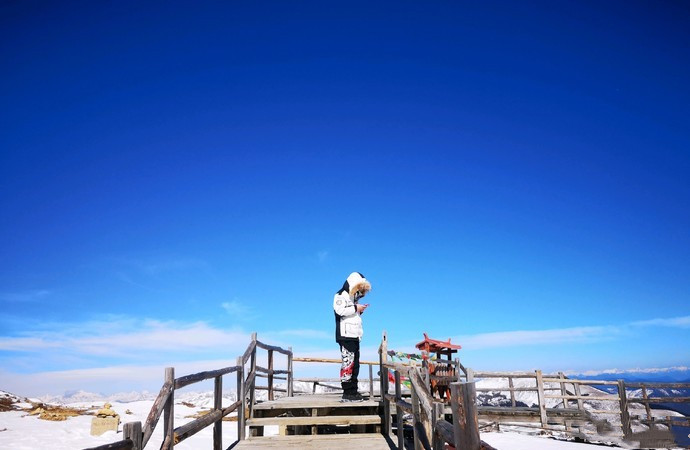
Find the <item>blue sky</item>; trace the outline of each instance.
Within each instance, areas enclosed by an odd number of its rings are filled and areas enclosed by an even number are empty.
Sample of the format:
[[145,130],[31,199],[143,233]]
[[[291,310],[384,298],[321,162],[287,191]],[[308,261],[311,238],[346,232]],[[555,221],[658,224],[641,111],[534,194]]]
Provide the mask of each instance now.
[[690,87],[690,8],[682,2],[443,2],[433,3],[213,2],[149,4],[114,2],[10,2],[0,6],[0,103],[0,387],[30,396],[82,388],[102,391],[158,388],[165,365],[182,371],[218,367],[242,353],[253,330],[266,342],[292,346],[298,355],[338,356],[333,336],[332,297],[350,271],[362,271],[373,285],[365,320],[364,356],[373,359],[383,330],[388,330],[391,347],[409,352],[424,333],[463,344],[462,361],[479,370],[604,370],[690,365]]

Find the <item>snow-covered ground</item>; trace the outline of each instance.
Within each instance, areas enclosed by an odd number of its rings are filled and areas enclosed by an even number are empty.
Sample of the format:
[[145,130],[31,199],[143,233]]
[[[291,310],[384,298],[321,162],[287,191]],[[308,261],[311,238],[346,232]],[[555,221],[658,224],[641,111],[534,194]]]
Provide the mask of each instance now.
[[[64,421],[57,422],[42,420],[26,411],[15,410],[0,412],[0,449],[31,450],[42,448],[50,448],[56,450],[71,450],[92,447],[116,441],[122,438],[122,423],[136,421],[144,422],[152,406],[154,397],[151,393],[132,393],[98,398],[96,394],[80,392],[73,394],[66,399],[55,397],[51,400],[66,407],[83,408],[94,413],[107,402],[111,403],[112,409],[120,415],[121,424],[118,432],[107,432],[100,436],[90,436],[92,415],[84,415],[68,418]],[[510,432],[483,432],[480,438],[500,450],[591,450],[600,449],[600,446],[557,440],[544,436],[531,436]],[[212,400],[212,392],[187,392],[176,395],[175,420],[176,427],[194,419],[190,416],[210,407]],[[181,450],[206,450],[212,447],[212,427],[208,427],[175,447]],[[225,421],[223,425],[223,443],[226,448],[237,439],[237,423]],[[162,418],[147,447],[158,448],[162,440]],[[32,406],[27,400],[15,397],[13,407],[28,409]],[[227,406],[234,402],[235,396],[231,393],[223,398],[223,405]],[[266,427],[265,435],[277,434],[277,427]],[[0,391],[0,397],[11,395]]]

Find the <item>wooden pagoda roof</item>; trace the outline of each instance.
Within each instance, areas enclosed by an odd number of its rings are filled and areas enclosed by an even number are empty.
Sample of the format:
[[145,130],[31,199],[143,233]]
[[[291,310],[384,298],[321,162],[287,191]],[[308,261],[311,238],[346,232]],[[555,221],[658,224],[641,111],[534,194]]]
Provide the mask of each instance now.
[[433,339],[428,337],[429,336],[424,332],[424,340],[415,345],[417,349],[424,350],[431,352],[445,352],[449,351],[454,352],[461,348],[461,345],[451,344],[450,338],[446,341],[442,341]]

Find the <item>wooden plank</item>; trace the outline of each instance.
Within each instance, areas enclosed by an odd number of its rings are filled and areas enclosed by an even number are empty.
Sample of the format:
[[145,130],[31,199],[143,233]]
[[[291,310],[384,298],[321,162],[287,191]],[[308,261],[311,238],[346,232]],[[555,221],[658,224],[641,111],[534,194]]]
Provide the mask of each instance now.
[[446,442],[439,432],[438,429],[438,422],[445,422],[443,415],[443,411],[444,405],[440,403],[433,403],[433,412],[431,428],[432,432],[432,448],[437,450],[441,449],[445,449],[445,442]]
[[577,400],[578,410],[584,410],[584,405],[583,400],[581,395],[580,384],[574,383],[573,382],[573,387]]
[[451,394],[451,405],[453,416],[453,425],[454,447],[465,450],[480,450],[480,444],[477,413],[475,383],[471,382],[464,383],[460,382],[450,384]]
[[289,352],[287,366],[287,394],[290,398],[294,395],[293,376],[293,356],[292,347],[288,347]]
[[422,429],[421,431],[418,426],[421,415],[418,397],[414,388],[411,391],[412,396],[411,398],[413,422],[412,424],[413,432],[413,438],[414,450],[422,450],[423,446],[422,447],[421,436],[424,434]]
[[373,366],[369,365],[369,394],[370,398],[373,398],[374,396],[374,389],[373,384],[374,380],[373,373]]
[[133,450],[143,450],[142,441],[143,434],[142,431],[142,426],[141,422],[137,421],[124,424],[123,429],[123,436],[124,440],[131,440],[133,444],[131,448]]
[[[288,370],[274,370],[257,366],[257,372],[262,372],[257,374],[257,376],[262,376],[266,377],[272,373],[275,375],[276,374],[288,374]],[[266,376],[262,375],[262,373],[266,375]],[[280,379],[284,379],[286,378],[282,378]]]
[[[316,425],[312,425],[311,432],[312,435],[314,435],[318,434],[318,426]],[[317,417],[319,409],[315,408],[313,408],[312,411],[312,417]]]
[[[382,333],[382,338],[379,350],[380,383],[380,393],[382,400],[388,392],[388,369],[385,367],[388,359],[387,348],[387,333],[384,329]],[[383,401],[383,418],[384,418],[381,431],[384,436],[389,436],[391,431],[389,427],[390,423],[390,403],[386,401]]]
[[283,417],[253,418],[246,420],[247,426],[285,425],[301,425],[305,426],[312,425],[355,425],[378,424],[382,423],[380,415],[362,415],[344,416],[322,416],[314,417],[310,416],[300,417]]
[[[505,407],[483,406],[479,406],[477,408],[479,415],[487,415],[491,414],[495,415],[518,416],[533,416],[540,417],[540,408],[521,407],[513,408]],[[572,408],[567,409],[561,408],[547,408],[546,410],[547,416],[578,417],[584,415],[583,411]],[[620,412],[615,411],[615,415]]]
[[274,400],[273,381],[273,362],[274,352],[271,348],[268,352],[268,400]]
[[222,412],[218,410],[209,413],[199,418],[185,424],[175,429],[173,441],[176,446],[179,443],[217,421],[219,421],[222,417]]
[[478,425],[478,418],[476,400],[475,382],[470,382],[462,384],[462,393],[465,412],[466,424],[466,439],[464,440],[467,450],[479,449],[481,444]]
[[384,436],[378,433],[359,433],[355,434],[305,435],[275,436],[256,438],[252,438],[240,442],[233,448],[238,449],[287,448],[286,449],[320,450],[326,449],[335,450],[351,450],[354,448],[358,450],[389,450],[395,448]]
[[170,383],[173,387],[166,401],[164,409],[164,440],[160,450],[171,450],[173,446],[174,428],[174,385],[175,381],[174,374],[174,367],[169,367],[165,369],[165,384]]
[[401,401],[401,378],[400,374],[397,370],[395,373],[395,395],[396,407],[397,429],[398,449],[404,450],[404,431],[403,408],[396,402]]
[[260,341],[256,341],[256,346],[265,350],[269,351],[273,351],[281,353],[285,355],[289,355],[291,353],[289,350],[283,349],[281,347],[269,345],[261,342]]
[[620,402],[621,425],[623,432],[624,437],[627,439],[632,435],[632,431],[630,421],[627,398],[625,382],[621,379],[622,380],[618,380],[618,391]]
[[648,397],[647,399],[641,398],[632,398],[627,400],[628,403],[645,403],[643,404],[652,403],[686,403],[690,402],[690,397]]
[[248,376],[248,380],[249,381],[245,382],[246,387],[244,388],[249,390],[248,417],[254,417],[253,411],[255,400],[255,389],[256,383],[257,363],[256,358],[257,350],[256,346],[257,340],[257,335],[255,331],[251,336],[253,344],[253,350],[249,358],[250,360],[250,372]]
[[[615,381],[597,380],[586,380],[568,379],[568,383],[578,384],[593,385],[615,385],[619,384]],[[543,381],[549,383],[557,383],[561,380],[559,378],[551,377],[543,377]]]
[[435,431],[442,437],[443,441],[452,445],[454,443],[453,426],[452,424],[445,420],[441,420],[436,423]]
[[133,447],[133,443],[131,439],[127,439],[119,441],[113,443],[105,444],[100,446],[87,448],[83,450],[131,450]]
[[[506,378],[510,377],[519,378],[535,378],[535,374],[532,372],[474,372],[474,378]],[[557,381],[559,379],[554,379]]]
[[180,389],[191,384],[220,376],[234,372],[238,370],[240,366],[233,366],[211,371],[206,371],[194,374],[181,377],[175,380],[175,389]]
[[243,357],[238,357],[237,361],[240,368],[237,373],[237,398],[239,403],[240,401],[238,412],[238,440],[240,441],[244,440],[245,436],[245,418],[246,396],[244,380],[244,367],[241,363]]
[[[293,362],[303,362],[326,363],[333,363],[340,364],[342,363],[341,359],[329,358],[321,358],[299,357],[293,357]],[[374,365],[378,366],[380,362],[368,361],[360,361],[360,365]]]
[[142,448],[144,448],[148,442],[158,422],[169,397],[173,390],[174,383],[166,381],[160,391],[150,411],[144,424],[143,431]]
[[350,408],[355,407],[359,408],[366,407],[378,407],[381,402],[373,400],[366,400],[362,402],[341,402],[342,398],[340,394],[308,394],[289,397],[282,397],[272,401],[267,401],[258,403],[253,407],[258,410],[292,409],[303,408],[307,409],[316,408]]
[[646,383],[626,383],[626,386],[631,389],[642,388],[642,386],[646,386],[648,388],[662,388],[685,389],[690,389],[690,383],[650,383],[644,382]]
[[255,352],[256,346],[256,333],[252,333],[252,340],[248,346],[248,347],[245,352],[241,358],[241,364],[239,365],[245,365],[251,355]]
[[535,373],[537,382],[538,396],[538,401],[540,413],[540,418],[542,426],[546,427],[548,424],[546,410],[546,406],[544,390],[544,385],[543,378],[541,370],[536,370]]
[[[563,397],[568,396],[567,389],[566,389],[564,381],[560,381],[560,388],[561,394]],[[568,403],[568,399],[564,398],[563,399],[563,407],[567,409],[569,407]],[[559,372],[559,379],[564,380],[565,380],[565,376],[563,372]]]
[[565,395],[545,395],[544,398],[547,399],[556,399],[573,400],[582,399],[586,400],[607,401],[618,401],[618,397],[616,395],[602,396],[587,396]]
[[[214,381],[214,409],[217,411],[221,411],[221,419],[222,417],[222,376],[217,376]],[[218,420],[214,423],[213,432],[213,450],[222,450],[222,420]]]

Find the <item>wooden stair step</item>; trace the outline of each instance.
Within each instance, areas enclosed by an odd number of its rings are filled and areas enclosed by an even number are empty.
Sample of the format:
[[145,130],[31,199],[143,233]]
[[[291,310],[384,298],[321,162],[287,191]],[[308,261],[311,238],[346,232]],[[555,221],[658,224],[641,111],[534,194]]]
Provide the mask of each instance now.
[[382,423],[379,415],[357,415],[353,416],[343,415],[341,416],[316,416],[294,417],[251,418],[246,420],[246,426],[281,425],[355,425],[378,424]]
[[265,448],[298,449],[305,450],[321,450],[325,449],[334,450],[351,450],[355,448],[358,450],[389,450],[394,447],[390,446],[384,436],[379,433],[359,433],[357,434],[308,435],[271,436],[265,437],[252,437],[239,442],[235,449],[252,448],[260,449]]

